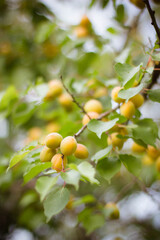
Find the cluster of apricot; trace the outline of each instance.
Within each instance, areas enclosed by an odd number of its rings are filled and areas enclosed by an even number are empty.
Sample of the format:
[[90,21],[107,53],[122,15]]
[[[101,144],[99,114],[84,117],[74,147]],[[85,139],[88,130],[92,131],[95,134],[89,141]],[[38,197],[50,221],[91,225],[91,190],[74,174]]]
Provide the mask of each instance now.
[[148,145],[146,149],[144,146],[140,145],[135,142],[132,145],[132,151],[138,154],[143,154],[142,159],[142,163],[145,165],[150,165],[155,163],[157,169],[160,173],[160,149],[154,147],[150,145]]
[[80,159],[84,159],[88,157],[89,153],[88,154],[88,149],[83,144],[77,143],[76,139],[72,136],[68,136],[63,139],[63,138],[59,133],[55,132],[53,132],[46,136],[45,141],[45,145],[40,154],[40,159],[42,162],[46,162],[51,161],[52,165],[52,169],[56,170],[58,172],[64,170],[67,164],[67,156],[74,154],[75,157]]
[[86,37],[90,34],[91,28],[91,23],[87,16],[85,15],[84,15],[81,20],[79,25],[75,27],[74,32],[77,38],[81,38]]
[[62,107],[64,107],[67,111],[72,110],[73,105],[73,101],[71,96],[67,93],[65,92],[64,94],[63,90],[63,86],[60,80],[55,79],[50,81],[49,80],[48,87],[49,85],[49,89],[44,99],[46,101],[51,101],[57,98],[59,103],[60,103]]

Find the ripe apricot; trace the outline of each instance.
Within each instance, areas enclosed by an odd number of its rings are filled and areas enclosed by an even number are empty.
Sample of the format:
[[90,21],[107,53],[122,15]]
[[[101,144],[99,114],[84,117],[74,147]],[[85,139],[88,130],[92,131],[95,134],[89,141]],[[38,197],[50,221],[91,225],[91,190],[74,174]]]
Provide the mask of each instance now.
[[59,133],[53,132],[55,133],[50,133],[50,134],[46,136],[45,141],[45,143],[48,148],[52,148],[55,149],[59,147],[61,142],[63,138],[62,137]]
[[111,145],[111,143],[113,147],[118,147],[120,150],[123,146],[123,142],[124,143],[123,139],[121,139],[118,137],[116,136],[120,133],[113,133],[107,137],[109,138],[107,139],[108,145]]
[[138,94],[136,95],[129,100],[132,101],[136,108],[138,108],[143,105],[144,101],[144,97],[140,94]]
[[[89,112],[88,111],[88,115],[86,114],[86,116],[85,114],[82,120],[82,124],[84,125],[89,124],[87,123],[91,120],[89,118],[90,117],[92,119],[97,119],[99,116],[100,115],[96,112]],[[88,117],[88,116],[89,115],[90,116]]]
[[145,154],[142,159],[142,163],[145,165],[149,165],[153,164],[154,161],[153,158],[152,159],[149,155]]
[[83,38],[88,36],[89,34],[88,29],[86,27],[82,26],[77,26],[74,30],[74,32],[77,38]]
[[148,155],[153,158],[157,158],[158,157],[160,153],[159,149],[157,149],[154,147],[150,145],[148,145],[147,150]]
[[114,88],[113,89],[111,93],[111,96],[112,100],[118,103],[124,102],[124,99],[122,99],[119,97],[118,96],[119,91],[123,88],[119,86],[118,86]]
[[97,100],[93,99],[92,99],[87,102],[86,103],[84,106],[85,111],[88,112],[94,112],[101,113],[103,109],[101,102]]
[[30,129],[28,135],[31,140],[37,140],[42,136],[42,132],[41,128],[37,127],[34,127]]
[[57,154],[55,154],[52,159],[51,161],[52,163],[52,169],[56,170],[58,172],[62,171],[63,167],[65,170],[65,168],[67,164],[67,160],[66,156],[63,155],[59,153]]
[[58,123],[54,122],[51,122],[47,124],[46,129],[48,133],[57,132],[60,130],[60,125]]
[[107,96],[108,92],[107,88],[103,87],[100,87],[96,89],[93,96],[96,98],[101,98],[99,97]]
[[109,214],[110,219],[118,219],[120,214],[119,211],[119,210],[116,204],[112,202],[108,202],[105,206],[106,209],[109,210],[110,214],[110,216]]
[[62,153],[62,154],[67,155],[65,156],[72,155],[76,150],[77,146],[77,142],[75,138],[71,136],[67,136],[67,137],[63,139],[60,145],[60,149]]
[[141,0],[131,0],[129,1],[137,7],[141,9],[143,9],[145,6],[144,2]]
[[46,96],[45,99],[48,100],[53,99],[61,94],[63,90],[63,86],[61,82],[62,81],[56,80],[52,80],[48,83],[49,85],[49,91],[48,91]]
[[47,162],[51,161],[52,157],[56,154],[56,150],[54,149],[49,148],[45,146],[42,150],[40,154],[40,160],[43,162]]
[[80,23],[81,26],[88,27],[90,25],[90,21],[88,17],[85,15],[83,15],[83,16]]
[[135,108],[134,104],[130,101],[126,102],[128,103],[123,103],[120,108],[120,111],[121,115],[125,116],[127,119],[131,119],[135,113]]
[[160,172],[160,155],[156,160],[156,167],[159,172]]
[[75,153],[74,152],[75,157],[80,158],[78,159],[83,159],[88,158],[89,153],[87,147],[82,144],[77,144],[77,147]]
[[135,142],[133,143],[131,148],[133,152],[139,153],[143,153],[145,151],[145,147],[144,147],[140,145]]
[[73,104],[73,100],[71,96],[67,93],[64,93],[60,95],[58,99],[59,103],[65,108],[68,110],[72,109]]

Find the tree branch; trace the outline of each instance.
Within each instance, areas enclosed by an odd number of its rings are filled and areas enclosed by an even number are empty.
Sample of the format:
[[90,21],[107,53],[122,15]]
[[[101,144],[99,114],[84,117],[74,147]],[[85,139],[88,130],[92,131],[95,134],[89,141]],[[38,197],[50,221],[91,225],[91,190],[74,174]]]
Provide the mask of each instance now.
[[[119,105],[114,108],[99,115],[99,117],[95,120],[100,120],[106,116],[107,116],[111,113],[118,109],[120,106]],[[88,124],[86,124],[75,134],[74,135],[75,139],[76,138],[81,135],[82,132],[86,129]]]
[[158,37],[159,41],[158,43],[160,47],[160,30],[157,23],[155,16],[155,11],[153,11],[150,5],[149,0],[143,0],[143,1],[146,5],[148,11],[152,21],[151,23],[154,27]]
[[87,115],[90,120],[91,118],[88,114],[83,107],[83,105],[82,107],[78,101],[77,101],[75,97],[69,90],[65,85],[63,81],[63,79],[61,75],[60,77],[61,81],[64,88],[68,94],[72,97],[72,101],[81,109],[83,113]]

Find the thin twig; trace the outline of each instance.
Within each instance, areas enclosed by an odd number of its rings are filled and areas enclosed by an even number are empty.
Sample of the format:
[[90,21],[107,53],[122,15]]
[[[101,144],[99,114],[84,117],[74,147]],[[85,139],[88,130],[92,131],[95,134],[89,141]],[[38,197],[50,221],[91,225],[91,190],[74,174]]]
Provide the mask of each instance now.
[[143,0],[143,1],[146,5],[147,9],[152,20],[151,24],[153,25],[157,34],[159,41],[158,43],[160,47],[160,30],[157,23],[155,16],[155,11],[153,11],[150,5],[149,0]]
[[77,101],[75,97],[69,90],[65,85],[63,81],[63,79],[61,75],[60,77],[61,81],[64,88],[67,92],[72,98],[72,101],[81,109],[83,113],[87,115],[90,120],[91,118],[88,114],[83,107],[84,106],[80,106],[82,105]]
[[[96,118],[96,120],[100,120],[106,116],[107,116],[111,113],[119,108],[119,104],[118,106],[112,109],[101,114],[100,114],[98,118]],[[82,132],[86,129],[88,124],[86,124],[75,134],[74,135],[75,139],[76,138],[81,135]]]

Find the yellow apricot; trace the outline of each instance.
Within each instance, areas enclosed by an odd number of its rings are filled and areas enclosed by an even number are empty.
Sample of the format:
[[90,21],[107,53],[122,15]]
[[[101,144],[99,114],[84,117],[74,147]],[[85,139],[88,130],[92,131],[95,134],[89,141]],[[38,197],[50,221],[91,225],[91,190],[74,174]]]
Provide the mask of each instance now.
[[83,159],[88,158],[89,153],[87,147],[82,144],[77,144],[77,146],[76,150],[74,154],[76,158]]
[[142,159],[142,162],[143,164],[148,166],[149,165],[153,164],[154,161],[149,155],[145,154]]
[[51,122],[47,124],[46,129],[48,133],[57,132],[60,130],[60,125],[57,123]]
[[109,214],[110,219],[118,219],[120,214],[119,211],[119,210],[116,204],[112,202],[108,202],[105,206],[106,209],[110,211],[110,216]]
[[118,137],[116,136],[120,133],[112,133],[112,134],[108,136],[107,141],[108,145],[112,145],[114,147],[118,147],[120,150],[122,148],[124,143],[123,139],[121,139]]
[[156,167],[159,172],[160,172],[160,155],[156,160]]
[[56,150],[54,149],[49,148],[45,146],[42,150],[40,154],[40,160],[43,162],[47,162],[51,161],[52,157],[56,154]]
[[133,143],[131,148],[133,152],[139,153],[143,153],[145,151],[145,147],[144,147],[140,145],[135,142]]
[[137,7],[141,9],[143,9],[145,6],[144,2],[141,0],[131,0],[129,1]]
[[[86,115],[84,115],[83,119],[82,119],[82,123],[84,125],[88,124],[89,121],[91,120],[89,118],[90,117],[91,119],[97,119],[99,117],[99,114],[96,112],[88,112]],[[87,115],[87,114],[89,114]],[[88,117],[88,116],[90,116]]]
[[30,129],[28,135],[31,141],[32,140],[33,142],[33,140],[37,140],[42,136],[42,132],[41,128],[38,127],[34,127]]
[[134,104],[130,101],[126,102],[128,103],[123,103],[120,108],[120,111],[121,115],[125,116],[127,119],[131,119],[135,113],[135,108]]
[[138,94],[136,95],[129,100],[132,101],[136,108],[138,108],[143,105],[144,101],[144,97],[140,94]]
[[111,96],[112,100],[118,103],[124,102],[124,99],[122,99],[119,97],[118,96],[119,91],[123,88],[119,86],[118,86],[114,88],[113,89],[111,93]]
[[90,21],[88,17],[85,15],[83,15],[83,16],[80,23],[81,26],[88,27],[90,25]]
[[59,96],[58,100],[61,105],[68,110],[72,109],[73,105],[73,100],[71,96],[67,93],[63,93],[63,94]]
[[47,135],[45,139],[45,143],[48,148],[52,148],[55,149],[59,147],[61,142],[63,138],[62,137],[59,133],[53,132],[55,133],[51,133]]
[[51,100],[58,96],[62,93],[63,89],[63,85],[62,85],[61,81],[57,80],[52,80],[48,83],[49,87],[49,90],[46,95],[45,99],[47,100]]
[[104,87],[100,87],[96,89],[93,96],[96,98],[101,98],[99,97],[107,96],[108,90],[107,92],[107,88]]
[[59,172],[63,170],[64,167],[64,170],[67,164],[67,160],[66,156],[63,155],[59,153],[57,154],[55,154],[52,159],[51,161],[52,165],[52,169],[57,170],[55,171]]
[[86,27],[82,26],[77,26],[74,30],[74,32],[77,38],[83,38],[88,36],[89,34],[88,29]]
[[88,112],[94,112],[101,113],[103,109],[101,102],[97,100],[93,99],[92,99],[87,102],[86,103],[84,106],[85,111]]
[[160,153],[159,149],[157,149],[154,147],[150,145],[148,145],[147,150],[148,155],[153,158],[157,158],[160,154]]
[[67,155],[65,156],[72,155],[76,150],[77,146],[77,142],[75,138],[71,136],[67,136],[67,137],[63,139],[60,145],[60,149],[62,153],[62,154]]

